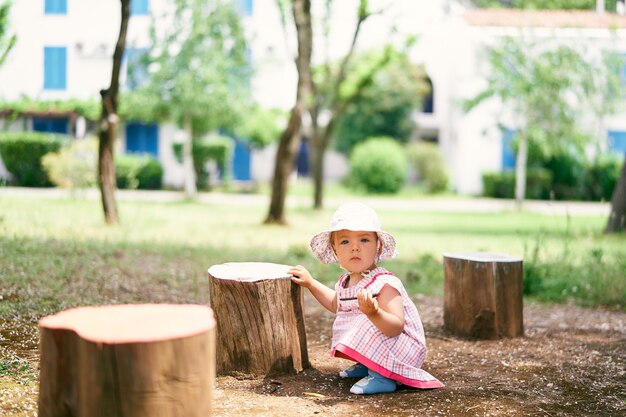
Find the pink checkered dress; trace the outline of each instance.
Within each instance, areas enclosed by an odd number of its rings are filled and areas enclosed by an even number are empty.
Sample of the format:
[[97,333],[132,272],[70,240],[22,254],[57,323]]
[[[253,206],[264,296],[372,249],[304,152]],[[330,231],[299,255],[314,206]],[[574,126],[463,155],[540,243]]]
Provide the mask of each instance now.
[[[442,383],[421,368],[426,356],[426,347],[423,327],[416,306],[408,295],[401,281],[385,269],[378,267],[367,274],[356,286],[344,288],[349,274],[342,275],[335,287],[338,300],[338,309],[333,326],[333,335],[331,355],[348,359],[358,362],[386,377],[390,378],[408,386],[425,389],[443,387]],[[366,289],[372,294],[378,294],[385,284],[395,288],[401,295],[404,306],[405,324],[403,332],[395,337],[387,337],[360,311],[356,297],[360,289]]]

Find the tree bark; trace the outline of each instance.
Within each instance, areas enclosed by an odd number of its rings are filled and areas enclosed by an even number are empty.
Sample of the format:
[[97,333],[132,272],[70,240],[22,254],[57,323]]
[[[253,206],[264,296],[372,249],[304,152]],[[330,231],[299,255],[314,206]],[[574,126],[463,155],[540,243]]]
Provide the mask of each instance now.
[[39,320],[41,350],[39,402],[39,417],[102,417],[115,416],[138,417],[169,417],[182,416],[203,417],[209,415],[215,376],[215,322],[212,311],[207,306],[191,305],[141,304],[73,308]]
[[444,326],[453,333],[474,338],[487,339],[494,339],[523,336],[523,268],[521,259],[502,255],[482,253],[472,254],[444,254]]
[[114,145],[117,134],[119,122],[119,117],[117,113],[119,94],[119,77],[123,55],[125,48],[127,31],[130,14],[130,0],[121,0],[121,21],[119,34],[114,53],[110,86],[106,89],[100,91],[102,106],[99,135],[98,181],[106,224],[119,224],[119,217],[115,197],[116,182],[114,156]]
[[301,287],[292,282],[287,272],[289,266],[266,263],[228,263],[213,266],[208,270],[210,302],[212,310],[216,313],[218,338],[217,355],[217,372],[223,374],[240,372],[259,375],[291,374],[300,372],[309,366],[304,320],[303,297]]
[[295,153],[299,144],[299,137],[301,133],[302,121],[302,115],[310,95],[310,88],[312,84],[311,63],[312,46],[311,5],[310,0],[293,0],[293,13],[296,27],[298,42],[298,56],[296,60],[296,65],[298,73],[298,81],[296,103],[292,109],[287,127],[281,134],[276,156],[271,198],[269,210],[265,223],[273,223],[286,224],[286,220],[284,210],[288,187],[289,177],[293,169]]
[[611,202],[611,211],[605,231],[605,233],[618,233],[626,231],[626,153],[625,153],[623,165],[620,177],[614,190]]
[[515,172],[516,172],[515,179],[515,203],[518,210],[522,208],[523,202],[525,198],[526,188],[526,177],[528,153],[528,136],[523,132],[520,136],[518,154],[517,153]]
[[183,144],[183,155],[184,181],[185,191],[187,198],[195,198],[197,194],[196,179],[193,157],[193,133],[191,116],[189,114],[185,114],[184,120],[185,140]]

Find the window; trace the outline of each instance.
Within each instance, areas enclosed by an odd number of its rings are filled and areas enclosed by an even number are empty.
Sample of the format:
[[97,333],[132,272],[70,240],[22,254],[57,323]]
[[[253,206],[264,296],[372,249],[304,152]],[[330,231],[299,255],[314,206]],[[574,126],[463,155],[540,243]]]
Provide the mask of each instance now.
[[502,140],[502,170],[510,170],[515,168],[516,156],[512,145],[516,135],[516,131],[508,128],[504,130]]
[[149,154],[158,157],[158,125],[151,123],[132,122],[127,124],[126,129],[126,152],[130,153]]
[[44,47],[44,90],[66,90],[67,66],[67,47]]
[[44,14],[67,14],[67,0],[45,0],[44,9]]
[[125,51],[125,55],[124,59],[126,64],[126,71],[127,77],[126,82],[126,86],[130,91],[139,87],[148,79],[147,68],[141,64],[141,59],[150,51],[146,48],[127,48]]
[[33,117],[33,130],[39,132],[60,133],[64,134],[68,134],[68,126],[69,126],[67,118],[61,118],[39,117]]
[[610,130],[608,133],[608,147],[610,152],[615,153],[622,155],[626,154],[626,131],[621,131]]
[[149,0],[132,0],[131,3],[131,16],[144,15],[148,15],[149,13]]
[[241,14],[245,16],[251,16],[253,11],[253,0],[239,0],[239,9]]

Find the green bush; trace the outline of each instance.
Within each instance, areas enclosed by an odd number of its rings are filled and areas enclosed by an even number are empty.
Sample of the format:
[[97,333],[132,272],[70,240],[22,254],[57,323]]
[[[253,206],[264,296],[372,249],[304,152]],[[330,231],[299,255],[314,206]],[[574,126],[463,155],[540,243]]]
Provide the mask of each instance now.
[[94,187],[97,183],[98,144],[95,139],[89,139],[87,140],[74,140],[68,145],[63,147],[57,152],[52,152],[45,155],[42,160],[42,164],[52,182],[59,187],[72,190],[76,189]]
[[406,180],[408,163],[406,154],[402,145],[390,137],[378,137],[369,139],[355,147],[350,157],[350,180],[352,185],[358,188],[364,188],[367,192],[378,193],[397,193],[404,185]]
[[551,191],[554,199],[559,200],[582,200],[583,196],[583,186],[585,175],[585,164],[581,155],[573,153],[561,153],[550,157],[544,164],[544,168],[550,171],[552,175]]
[[[208,188],[209,182],[209,174],[204,167],[209,160],[214,160],[222,174],[222,180],[227,180],[229,176],[227,169],[230,158],[234,147],[232,138],[225,136],[212,136],[214,137],[194,140],[192,144],[192,151],[197,182],[197,187],[203,189]],[[182,153],[182,144],[173,144],[173,150],[178,162],[182,163],[183,158]]]
[[36,132],[0,132],[0,154],[5,166],[12,176],[11,182],[13,185],[29,187],[49,187],[53,185],[42,165],[41,159],[45,155],[51,152],[56,152],[69,140],[67,136]]
[[117,157],[115,161],[116,171],[116,184],[119,189],[160,189],[162,185],[162,179],[163,171],[160,161],[146,155],[122,155]]
[[420,142],[408,146],[407,150],[409,157],[419,176],[419,180],[424,184],[428,192],[435,193],[446,191],[449,183],[449,177],[444,159],[437,144],[425,142]]
[[611,154],[605,154],[598,157],[587,165],[583,194],[585,200],[594,201],[610,201],[614,190],[621,173],[623,161],[623,157],[619,157]]
[[[514,198],[515,194],[515,171],[504,171],[502,172],[486,172],[482,174],[483,190],[484,197],[503,198]],[[530,168],[527,172],[526,194],[524,198],[537,199],[549,199],[551,195],[551,173],[547,170],[543,168]]]

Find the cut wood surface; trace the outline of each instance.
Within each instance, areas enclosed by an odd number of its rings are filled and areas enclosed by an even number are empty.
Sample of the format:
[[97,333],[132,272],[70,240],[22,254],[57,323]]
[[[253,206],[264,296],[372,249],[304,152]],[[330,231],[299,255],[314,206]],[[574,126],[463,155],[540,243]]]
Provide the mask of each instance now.
[[474,338],[489,339],[523,336],[523,259],[502,254],[484,253],[444,253],[444,326],[453,333]]
[[205,416],[209,415],[215,374],[215,321],[211,310],[208,306],[194,305],[145,304],[72,308],[39,320],[41,361],[40,369],[39,417],[80,416],[96,417],[113,416],[141,417]]
[[209,280],[210,305],[216,315],[218,339],[217,346],[217,373],[230,373],[239,372],[260,375],[297,373],[309,367],[304,321],[303,296],[300,286],[292,282],[287,272],[290,266],[270,263],[244,262],[215,265],[208,270]]

